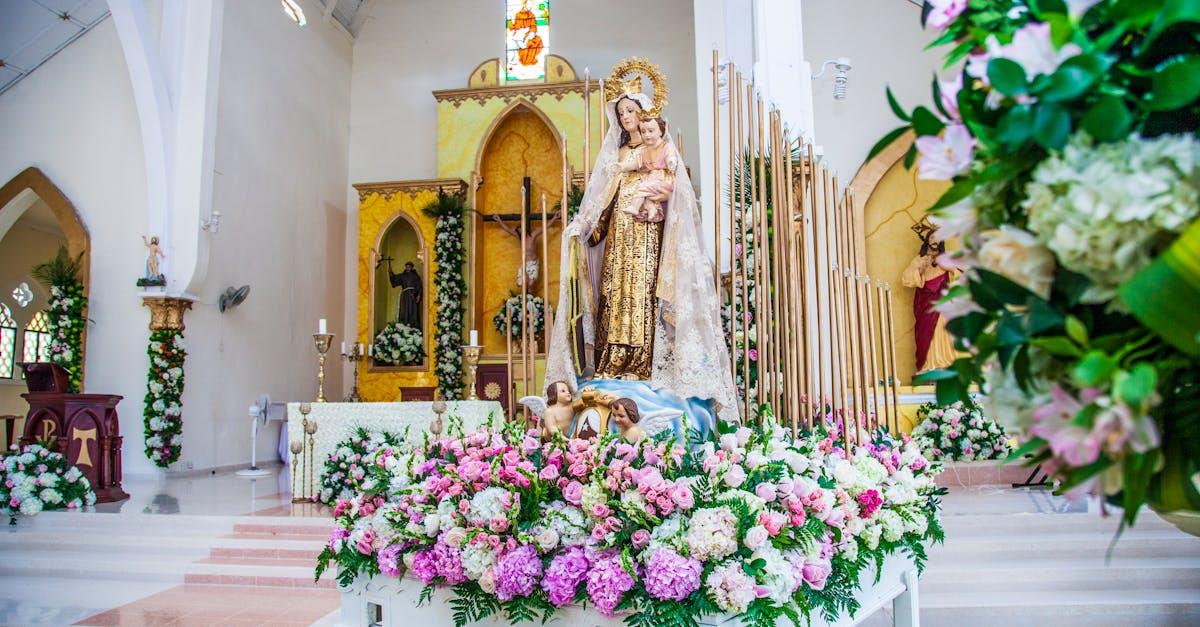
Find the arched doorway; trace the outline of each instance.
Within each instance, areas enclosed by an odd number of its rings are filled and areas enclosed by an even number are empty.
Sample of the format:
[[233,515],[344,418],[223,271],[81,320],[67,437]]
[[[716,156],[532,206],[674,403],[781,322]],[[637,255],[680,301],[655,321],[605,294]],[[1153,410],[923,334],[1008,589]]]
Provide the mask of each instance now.
[[[475,224],[477,236],[476,258],[482,262],[475,265],[475,318],[473,328],[479,329],[485,355],[503,356],[506,350],[503,335],[494,328],[492,320],[508,297],[520,289],[516,282],[522,252],[521,243],[498,224],[493,216],[520,216],[523,178],[529,177],[531,186],[530,206],[540,221],[541,198],[545,194],[548,214],[553,215],[562,193],[562,146],[560,136],[542,112],[528,102],[517,101],[499,115],[482,143],[478,161],[481,182],[477,190]],[[549,260],[542,259],[540,273],[549,272],[548,285],[552,307],[558,292],[558,277],[561,224],[554,221],[543,237],[548,237]],[[543,281],[541,275],[530,288],[532,294],[543,297]],[[518,219],[507,219],[504,224],[515,232],[521,227]],[[541,227],[541,221],[531,222],[531,232]],[[540,259],[542,246],[539,238],[537,248]]]
[[[0,415],[24,415],[28,407],[20,395],[26,390],[20,374],[12,365],[15,361],[44,361],[46,337],[44,329],[50,289],[32,277],[31,272],[34,266],[53,259],[61,247],[65,247],[72,260],[82,256],[80,275],[86,297],[89,287],[89,240],[87,232],[73,204],[38,168],[30,167],[0,187],[0,312],[5,313],[3,326],[12,333],[0,328]],[[83,343],[86,351],[86,327]]]

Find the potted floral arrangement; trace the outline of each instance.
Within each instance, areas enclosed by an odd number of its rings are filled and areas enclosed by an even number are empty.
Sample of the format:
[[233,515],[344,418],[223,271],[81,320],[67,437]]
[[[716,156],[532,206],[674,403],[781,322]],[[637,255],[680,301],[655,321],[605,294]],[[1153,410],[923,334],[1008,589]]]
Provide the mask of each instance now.
[[947,406],[941,406],[935,403],[925,403],[917,411],[918,423],[911,435],[927,458],[940,461],[970,461],[1000,459],[1006,458],[1011,451],[1010,441],[996,422],[985,416],[978,405],[969,399],[965,401],[957,401]]
[[[545,304],[543,298],[530,294],[526,295],[526,307],[521,307],[521,296],[517,294],[511,294],[493,318],[494,328],[502,334],[506,333],[511,340],[520,340],[525,327],[524,320],[524,311],[530,312],[531,318],[528,324],[532,327],[533,334],[537,335],[543,331],[545,323]],[[511,323],[511,328],[506,329],[506,325]]]
[[0,513],[9,516],[11,524],[16,524],[17,515],[32,517],[45,510],[64,509],[79,511],[85,506],[93,505],[96,498],[89,481],[77,467],[68,465],[64,456],[39,444],[31,444],[21,448],[14,444],[6,455],[0,455]]
[[426,586],[421,599],[427,602],[438,588],[449,589],[455,624],[463,625],[502,613],[509,621],[548,620],[565,605],[583,604],[606,616],[621,614],[633,625],[694,624],[705,615],[735,615],[746,624],[773,624],[786,618],[797,624],[815,613],[830,620],[857,611],[856,593],[891,554],[905,554],[921,568],[928,543],[941,540],[936,464],[924,458],[914,442],[881,435],[847,455],[835,434],[820,430],[794,438],[768,416],[760,429],[723,425],[714,438],[691,450],[668,436],[629,444],[614,434],[598,439],[540,441],[535,431],[491,425],[472,433],[426,434],[414,446],[384,446],[357,460],[364,476],[353,496],[336,503],[332,536],[319,558],[317,575],[336,564],[339,584],[351,587],[359,577],[414,577]]
[[72,259],[65,247],[60,247],[54,259],[37,265],[31,270],[31,275],[46,286],[50,293],[47,309],[51,340],[48,350],[50,362],[60,365],[70,373],[70,393],[82,392],[83,359],[83,337],[87,321],[86,312],[88,302],[80,276],[83,264],[83,253]]
[[425,356],[424,340],[420,331],[412,326],[398,322],[393,322],[384,327],[375,338],[372,344],[371,350],[374,360],[379,364],[400,366],[411,365],[419,362]]
[[939,404],[966,401],[968,385],[983,385],[987,414],[1019,428],[1024,444],[1015,454],[1047,471],[1063,492],[1099,495],[1124,509],[1122,525],[1133,523],[1144,502],[1161,512],[1193,512],[1200,507],[1200,337],[1200,140],[1200,12],[1194,2],[1162,0],[928,0],[923,15],[925,26],[938,34],[932,45],[949,47],[946,67],[959,67],[952,81],[934,80],[933,106],[906,110],[888,93],[891,108],[906,123],[882,139],[877,150],[910,129],[918,136],[905,161],[917,163],[921,177],[954,182],[932,209],[941,240],[959,238],[963,250],[942,263],[958,265],[965,273],[938,306],[965,357],[923,379],[936,382]]
[[320,489],[317,496],[317,501],[332,506],[339,500],[352,498],[368,479],[366,463],[376,451],[386,447],[396,451],[404,439],[388,432],[371,433],[361,427],[356,430],[355,434],[341,442],[325,462],[323,470],[320,475]]

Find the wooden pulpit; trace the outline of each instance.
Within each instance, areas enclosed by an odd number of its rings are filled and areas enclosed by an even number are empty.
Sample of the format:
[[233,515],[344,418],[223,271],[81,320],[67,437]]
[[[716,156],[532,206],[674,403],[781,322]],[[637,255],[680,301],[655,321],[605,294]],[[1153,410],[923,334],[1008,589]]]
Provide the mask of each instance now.
[[21,446],[43,442],[51,449],[64,455],[68,463],[77,467],[89,480],[99,502],[111,502],[123,500],[129,496],[122,488],[121,446],[123,439],[120,435],[116,406],[123,396],[103,394],[72,394],[67,392],[69,376],[66,370],[57,365],[48,363],[20,363],[25,375],[28,392],[21,395],[30,406],[20,442]]

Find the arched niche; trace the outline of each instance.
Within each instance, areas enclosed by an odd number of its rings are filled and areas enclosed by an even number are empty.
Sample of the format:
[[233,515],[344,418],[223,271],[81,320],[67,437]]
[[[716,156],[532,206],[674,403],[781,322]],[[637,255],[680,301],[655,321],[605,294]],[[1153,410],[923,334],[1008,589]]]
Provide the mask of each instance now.
[[895,327],[897,376],[901,386],[910,385],[915,371],[915,343],[913,306],[914,290],[901,284],[901,275],[911,260],[919,254],[921,241],[910,228],[925,216],[927,211],[950,185],[944,181],[920,179],[915,165],[910,169],[904,166],[903,157],[915,140],[911,131],[898,138],[860,168],[849,187],[850,192],[859,200],[857,207],[861,213],[856,220],[861,254],[860,263],[864,263],[870,277],[890,284],[893,295],[893,314]]
[[395,365],[369,360],[369,366],[372,371],[425,371],[431,358],[430,354],[432,321],[428,319],[427,300],[432,297],[428,289],[430,282],[430,253],[427,249],[425,239],[415,219],[405,211],[398,211],[380,230],[373,249],[375,261],[370,283],[370,336],[371,342],[388,324],[399,321],[401,300],[406,297],[405,290],[406,279],[402,276],[408,263],[413,263],[413,271],[419,276],[419,301],[415,309],[416,320],[405,321],[420,330],[426,349],[424,357],[415,364]]
[[[22,361],[23,355],[24,328],[48,305],[49,289],[31,277],[32,266],[51,260],[64,245],[72,258],[82,256],[80,275],[86,297],[90,290],[90,266],[89,235],[77,210],[64,193],[37,167],[29,167],[0,187],[0,293],[9,305],[18,330],[16,341],[16,361]],[[24,415],[28,406],[19,394],[25,391],[19,374],[0,381],[0,414]],[[21,307],[10,296],[14,288],[23,282],[28,284],[35,297],[27,306]],[[87,351],[87,328],[83,333],[83,351]]]
[[[485,355],[503,357],[506,351],[503,335],[495,329],[492,321],[510,295],[519,291],[516,281],[522,253],[521,243],[497,224],[491,216],[498,214],[519,215],[521,204],[521,185],[524,177],[531,177],[530,207],[540,221],[542,193],[546,195],[547,211],[552,217],[562,193],[562,136],[545,113],[527,100],[515,99],[493,119],[477,150],[476,169],[480,178],[475,197],[474,229],[476,233],[474,275],[474,319],[469,323],[479,331]],[[544,297],[543,288],[548,287],[551,305],[557,302],[561,225],[556,222],[537,241],[537,255],[542,258],[542,238],[546,238],[549,259],[542,259],[537,280],[531,288],[531,294]],[[516,231],[521,225],[515,220],[506,224]],[[542,222],[536,221],[529,226],[531,231],[540,228]],[[546,283],[541,277],[549,271]]]

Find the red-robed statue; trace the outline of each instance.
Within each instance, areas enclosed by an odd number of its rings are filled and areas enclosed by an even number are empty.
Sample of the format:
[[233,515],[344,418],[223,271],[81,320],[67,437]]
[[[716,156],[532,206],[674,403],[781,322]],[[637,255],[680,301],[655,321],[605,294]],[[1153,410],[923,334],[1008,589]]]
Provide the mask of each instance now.
[[932,226],[923,220],[912,228],[923,241],[919,255],[913,259],[903,273],[901,280],[906,287],[914,288],[913,309],[915,322],[916,368],[918,373],[949,366],[956,357],[951,337],[945,328],[945,321],[933,307],[946,291],[952,278],[951,271],[938,265],[938,256],[945,252],[945,244],[934,238]]

